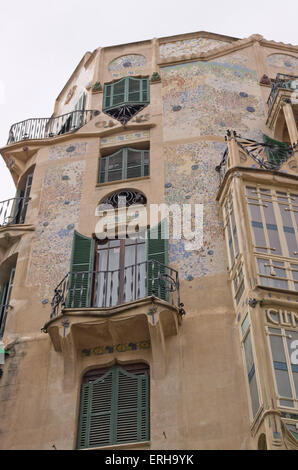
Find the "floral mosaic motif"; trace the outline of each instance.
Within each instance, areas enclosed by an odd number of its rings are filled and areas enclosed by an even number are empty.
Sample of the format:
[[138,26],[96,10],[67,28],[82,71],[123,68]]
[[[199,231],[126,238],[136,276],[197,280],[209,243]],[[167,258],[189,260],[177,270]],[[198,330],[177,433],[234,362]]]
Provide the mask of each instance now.
[[227,128],[235,129],[247,137],[257,140],[261,138],[265,120],[265,112],[255,71],[242,64],[246,61],[246,56],[241,57],[237,54],[227,56],[218,60],[207,62],[200,61],[164,67],[162,71],[164,127],[164,139],[166,140],[208,135],[225,135]]
[[204,204],[204,240],[202,249],[198,251],[185,251],[185,240],[169,240],[169,264],[179,270],[179,277],[190,282],[197,278],[226,272],[226,252],[224,239],[223,224],[216,198],[216,194],[218,190],[218,181],[215,174],[215,168],[218,163],[220,153],[224,151],[225,143],[203,142],[165,147],[165,177],[167,182],[165,189],[165,203],[170,204]]
[[293,72],[298,73],[298,58],[296,58],[292,56],[284,54],[274,54],[267,57],[267,62],[270,67],[279,68],[285,68],[290,70]]
[[135,132],[122,135],[118,135],[107,137],[102,138],[101,140],[101,144],[102,146],[125,142],[128,142],[147,138],[148,140],[150,136],[150,135],[149,131],[145,131]]
[[[36,228],[36,232],[32,250],[31,262],[27,279],[29,285],[40,285],[40,295],[41,299],[47,298],[51,299],[53,295],[53,290],[69,270],[73,233],[74,228],[79,216],[82,182],[82,178],[85,166],[85,161],[77,161],[47,169],[44,180],[38,217],[39,222]],[[63,179],[62,176],[68,176],[68,179]]]
[[207,52],[215,48],[230,44],[231,43],[211,39],[205,38],[192,38],[194,39],[182,40],[168,43],[160,45],[160,59],[167,59],[177,57],[184,55],[195,54],[197,55],[204,52]]
[[137,54],[131,54],[133,55],[128,55],[120,57],[111,61],[108,67],[109,72],[111,72],[114,77],[130,75],[136,75],[142,73],[147,63],[147,59],[143,55]]
[[63,159],[64,158],[76,157],[85,155],[87,150],[87,142],[82,142],[71,145],[67,144],[59,145],[54,145],[49,148],[49,157],[48,157],[50,161]]

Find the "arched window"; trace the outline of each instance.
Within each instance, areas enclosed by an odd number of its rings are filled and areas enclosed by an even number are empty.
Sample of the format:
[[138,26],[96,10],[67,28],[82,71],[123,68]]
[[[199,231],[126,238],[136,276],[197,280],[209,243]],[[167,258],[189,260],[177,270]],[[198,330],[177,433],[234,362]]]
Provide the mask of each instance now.
[[124,124],[129,121],[132,117],[147,105],[150,103],[149,90],[150,90],[149,83],[149,78],[138,78],[126,77],[114,83],[104,85],[103,108],[104,112]]
[[116,365],[109,369],[101,369],[89,371],[83,378],[81,393],[78,440],[77,446],[79,449],[148,441],[150,437],[149,380],[149,367],[144,363],[122,366]]
[[149,166],[149,150],[142,150],[131,148],[123,148],[108,156],[100,157],[99,162],[99,172],[98,183],[104,183],[114,181],[148,176],[150,171]]

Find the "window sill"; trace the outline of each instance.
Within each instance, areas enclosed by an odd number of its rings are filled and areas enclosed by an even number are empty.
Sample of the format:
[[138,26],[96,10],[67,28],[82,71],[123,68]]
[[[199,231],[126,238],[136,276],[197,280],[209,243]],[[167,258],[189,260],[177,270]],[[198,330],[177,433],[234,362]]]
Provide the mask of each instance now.
[[132,449],[147,450],[151,447],[151,441],[148,441],[144,442],[140,442],[128,444],[122,444],[111,446],[96,447],[92,448],[80,449],[77,450],[87,451],[98,450],[128,450]]
[[150,175],[146,176],[134,178],[131,178],[123,180],[119,180],[102,183],[98,183],[96,184],[96,188],[99,188],[112,185],[118,184],[127,183],[135,181],[139,181],[146,180],[150,179]]

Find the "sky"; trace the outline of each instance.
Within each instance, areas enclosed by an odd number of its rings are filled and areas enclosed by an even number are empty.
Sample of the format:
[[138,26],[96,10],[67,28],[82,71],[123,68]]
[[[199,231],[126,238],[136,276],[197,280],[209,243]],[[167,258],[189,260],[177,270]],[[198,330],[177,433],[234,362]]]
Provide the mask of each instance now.
[[[101,47],[197,31],[207,31],[243,39],[255,33],[263,35],[265,39],[294,44],[298,44],[297,22],[298,12],[298,2],[293,0],[251,0],[247,2],[236,0],[145,0],[48,0],[0,0],[0,148],[6,145],[10,126],[14,123],[30,118],[39,117],[48,117],[52,114],[56,98],[85,52]],[[15,190],[11,175],[0,157],[0,202],[14,196]]]

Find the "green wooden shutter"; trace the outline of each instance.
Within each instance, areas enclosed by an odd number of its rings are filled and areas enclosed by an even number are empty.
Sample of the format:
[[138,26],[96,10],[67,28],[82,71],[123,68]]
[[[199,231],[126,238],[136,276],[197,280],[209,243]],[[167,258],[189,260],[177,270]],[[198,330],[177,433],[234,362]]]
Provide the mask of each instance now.
[[141,85],[142,87],[142,82],[140,79],[128,78],[128,102],[131,103],[141,103],[142,101],[142,92]]
[[135,442],[148,441],[150,432],[149,381],[149,377],[148,373],[133,374],[126,371],[119,366],[115,366],[104,375],[97,379],[82,384],[81,393],[80,411],[78,441],[78,448],[87,448]]
[[149,103],[150,99],[150,85],[148,77],[147,79],[142,79],[142,84],[141,101],[143,103]]
[[90,307],[91,303],[93,272],[93,264],[94,240],[75,231],[73,239],[72,256],[71,261],[69,290],[67,300],[67,308],[73,308]]
[[111,94],[112,92],[111,101],[111,106],[118,106],[122,104],[126,101],[125,97],[126,93],[126,78],[124,78],[119,81],[111,85],[112,87]]
[[266,147],[266,152],[268,159],[269,162],[273,164],[280,165],[289,158],[289,147],[286,143],[275,140],[264,134],[263,136],[263,140],[265,144],[269,144],[275,147],[273,148]]
[[168,239],[164,238],[165,233],[167,226],[167,220],[164,220],[155,227],[147,230],[147,261],[154,260],[162,264],[156,263],[153,270],[150,262],[148,265],[148,269],[147,278],[148,282],[147,287],[147,292],[148,296],[152,295],[153,287],[155,296],[168,301],[169,295],[166,289],[166,279],[161,276],[167,274],[168,254]]
[[103,104],[103,109],[106,109],[110,107],[111,105],[111,98],[112,94],[113,86],[112,84],[108,85],[104,85],[104,89]]

